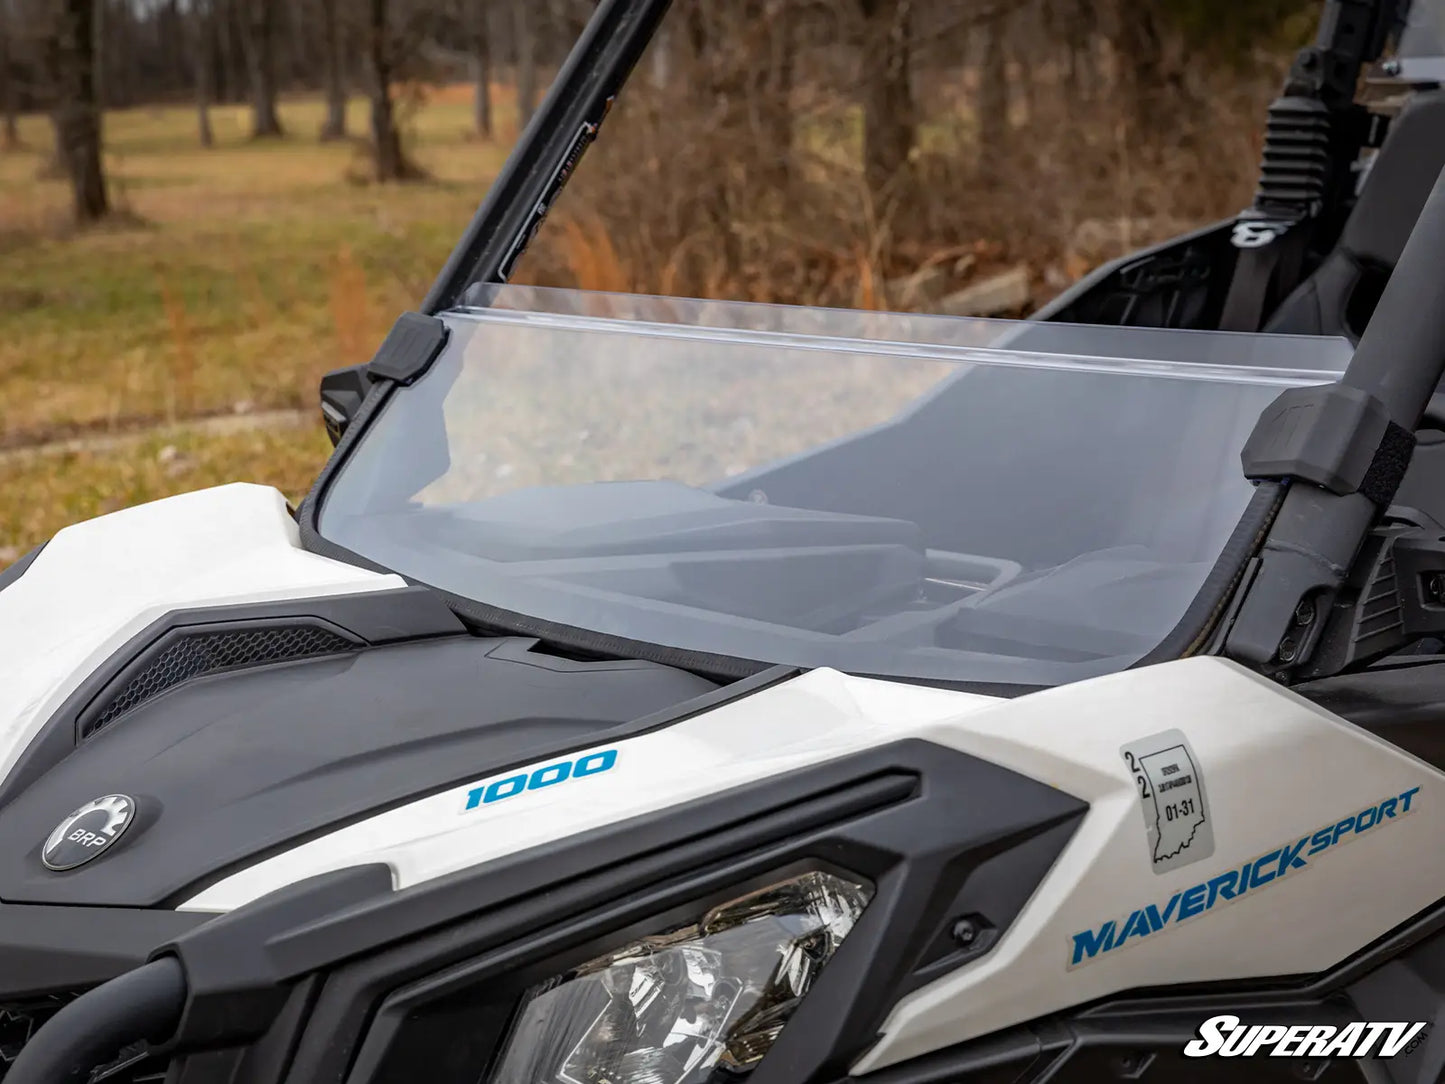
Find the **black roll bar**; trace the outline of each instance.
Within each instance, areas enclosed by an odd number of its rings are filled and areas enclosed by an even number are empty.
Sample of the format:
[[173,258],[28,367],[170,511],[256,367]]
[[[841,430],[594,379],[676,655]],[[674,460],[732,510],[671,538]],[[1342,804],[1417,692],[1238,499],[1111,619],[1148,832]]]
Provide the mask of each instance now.
[[470,284],[504,283],[595,136],[613,100],[638,62],[670,5],[670,0],[602,0],[560,71],[424,301],[421,311],[431,316],[457,304]]

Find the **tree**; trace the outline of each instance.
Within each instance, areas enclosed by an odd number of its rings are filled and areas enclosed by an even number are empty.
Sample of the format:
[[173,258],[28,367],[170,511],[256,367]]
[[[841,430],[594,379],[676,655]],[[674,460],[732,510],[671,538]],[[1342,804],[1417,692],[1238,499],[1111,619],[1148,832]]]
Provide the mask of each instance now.
[[56,137],[57,156],[72,188],[74,218],[79,225],[94,222],[108,214],[109,204],[102,157],[100,119],[96,99],[94,33],[95,0],[54,0],[54,24],[49,44],[55,101],[52,118]]
[[537,31],[535,23],[533,6],[538,0],[511,0],[513,44],[516,67],[517,99],[519,128],[525,128],[530,121],[536,108],[538,95],[536,57],[536,45]]
[[1010,97],[1007,58],[1004,42],[1009,10],[1001,7],[987,19],[983,27],[980,80],[977,102],[979,141],[978,151],[980,170],[991,175],[1001,149],[1006,147],[1010,129],[1009,118]]
[[491,29],[489,17],[490,7],[488,0],[471,0],[472,30],[473,47],[471,60],[472,76],[474,83],[474,123],[477,134],[484,139],[491,139],[493,135],[492,103],[490,86],[492,74]]
[[198,127],[198,138],[201,146],[208,148],[215,144],[210,118],[209,107],[214,94],[213,85],[213,47],[214,41],[209,0],[192,0],[191,18],[192,28],[193,63]]
[[860,0],[864,21],[864,76],[862,90],[864,121],[864,171],[869,190],[876,195],[896,186],[907,168],[915,137],[915,111],[910,82],[910,40],[913,0]]
[[371,78],[371,135],[375,178],[379,183],[414,179],[419,173],[405,156],[397,123],[391,85],[397,70],[398,41],[389,24],[389,0],[370,0],[368,24],[368,56]]
[[242,41],[251,93],[253,114],[253,138],[279,137],[284,134],[276,108],[277,91],[275,69],[275,0],[242,0]]
[[3,128],[0,132],[0,151],[16,150],[20,145],[18,126],[18,107],[16,90],[11,66],[14,59],[12,43],[14,39],[15,23],[9,0],[0,0],[0,112]]
[[338,0],[321,0],[324,59],[324,76],[326,93],[327,113],[320,132],[320,138],[323,142],[344,139],[347,133],[346,111],[347,105],[347,96],[344,77],[342,30],[337,8]]

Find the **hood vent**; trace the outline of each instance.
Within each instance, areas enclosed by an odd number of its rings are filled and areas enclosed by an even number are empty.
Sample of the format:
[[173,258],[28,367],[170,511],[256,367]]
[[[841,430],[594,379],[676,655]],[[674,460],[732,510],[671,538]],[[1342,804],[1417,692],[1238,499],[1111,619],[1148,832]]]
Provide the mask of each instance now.
[[186,682],[224,672],[271,664],[343,654],[360,649],[362,643],[324,622],[303,620],[278,623],[196,626],[173,629],[150,645],[108,683],[76,721],[79,738],[85,740],[141,704]]

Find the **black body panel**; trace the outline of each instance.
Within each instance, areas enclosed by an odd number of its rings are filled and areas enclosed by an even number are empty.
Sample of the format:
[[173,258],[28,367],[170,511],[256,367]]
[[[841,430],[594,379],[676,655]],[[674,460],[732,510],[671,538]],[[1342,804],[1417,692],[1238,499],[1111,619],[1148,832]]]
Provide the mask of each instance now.
[[18,580],[39,555],[46,544],[42,544],[27,552],[6,568],[0,571],[0,591]]
[[[535,640],[456,636],[361,649],[350,653],[225,673],[189,682],[144,702],[79,744],[4,806],[0,853],[0,897],[2,901],[148,907],[179,901],[238,866],[364,815],[552,754],[633,733],[653,715],[717,690],[715,684],[687,672],[639,661],[582,662],[533,651]],[[60,875],[44,869],[38,854],[47,836],[66,815],[87,801],[112,793],[128,794],[139,802],[137,821],[115,847],[84,867]]]
[[[636,936],[690,920],[721,900],[807,868],[837,869],[873,883],[874,899],[749,1084],[796,1084],[837,1080],[872,1041],[893,1002],[909,990],[991,951],[997,936],[983,936],[963,947],[947,935],[964,916],[996,935],[1006,931],[1068,842],[1088,806],[1067,794],[978,758],[913,739],[782,775],[532,849],[398,892],[378,892],[364,869],[300,885],[178,939],[173,949],[195,980],[177,1048],[185,1052],[218,1039],[207,1004],[269,1011],[248,1016],[245,1029],[223,1035],[234,1044],[273,1030],[288,988],[308,975],[325,976],[284,1081],[377,1084],[424,1079],[431,1084],[476,1084],[522,992],[538,980]],[[356,893],[357,902],[318,920],[312,903],[339,891]]]
[[156,948],[213,918],[209,915],[161,910],[110,908],[88,908],[81,912],[72,907],[0,905],[0,1009],[6,1001],[29,999],[37,995],[71,991],[96,985],[144,963]]
[[1445,659],[1423,659],[1295,685],[1294,691],[1324,708],[1445,771]]
[[[196,678],[217,672],[215,667],[197,667],[175,676],[181,680],[152,682],[143,697],[134,697],[136,682],[145,680],[149,664],[166,655],[168,649],[191,637],[244,636],[284,626],[306,629],[346,641],[346,649],[466,633],[466,628],[435,593],[419,587],[285,600],[271,602],[173,611],[154,621],[88,675],[29,743],[12,769],[0,781],[0,807],[74,751],[92,726],[125,701],[133,706]],[[219,668],[242,669],[257,662],[238,658]]]

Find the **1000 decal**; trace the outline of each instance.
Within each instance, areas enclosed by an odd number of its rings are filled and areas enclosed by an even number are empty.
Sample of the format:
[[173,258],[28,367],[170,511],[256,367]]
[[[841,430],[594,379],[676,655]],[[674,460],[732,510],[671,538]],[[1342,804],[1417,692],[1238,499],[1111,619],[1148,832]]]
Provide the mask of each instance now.
[[601,774],[610,770],[615,766],[618,754],[616,748],[604,751],[591,753],[572,760],[561,761],[527,772],[520,773],[477,786],[468,792],[465,810],[471,810],[526,793],[562,784],[575,779]]

